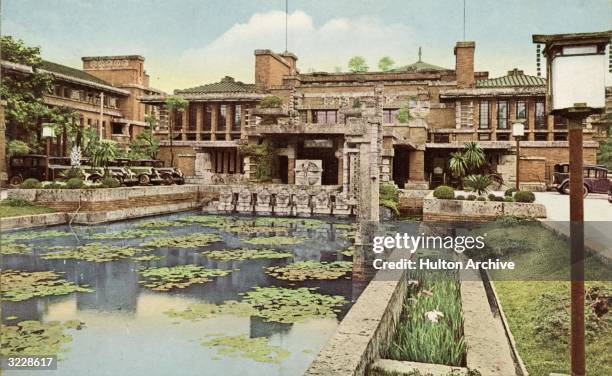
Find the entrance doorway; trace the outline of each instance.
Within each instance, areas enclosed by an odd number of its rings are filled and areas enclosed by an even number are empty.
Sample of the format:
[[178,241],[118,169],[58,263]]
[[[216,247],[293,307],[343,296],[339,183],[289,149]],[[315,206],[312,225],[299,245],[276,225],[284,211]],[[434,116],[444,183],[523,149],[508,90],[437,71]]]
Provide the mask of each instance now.
[[288,157],[286,156],[279,156],[279,175],[280,179],[283,184],[288,184]]
[[393,161],[393,180],[396,185],[401,189],[405,188],[405,184],[409,178],[409,149],[405,148],[395,148],[394,156]]

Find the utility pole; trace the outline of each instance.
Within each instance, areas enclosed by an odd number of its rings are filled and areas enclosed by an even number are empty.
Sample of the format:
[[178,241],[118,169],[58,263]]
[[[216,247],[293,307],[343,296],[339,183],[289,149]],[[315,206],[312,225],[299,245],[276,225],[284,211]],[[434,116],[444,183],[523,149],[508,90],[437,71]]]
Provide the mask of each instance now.
[[100,92],[100,110],[99,129],[99,137],[101,141],[103,138],[103,126],[104,106],[104,93],[102,92]]

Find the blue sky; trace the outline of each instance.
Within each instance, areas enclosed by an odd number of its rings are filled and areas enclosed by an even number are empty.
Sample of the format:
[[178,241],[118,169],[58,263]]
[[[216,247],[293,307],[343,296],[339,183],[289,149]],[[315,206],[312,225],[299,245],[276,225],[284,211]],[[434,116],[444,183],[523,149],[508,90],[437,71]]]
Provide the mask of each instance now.
[[[145,67],[150,75],[153,86],[169,91],[215,81],[226,74],[249,83],[253,81],[254,49],[269,48],[278,51],[284,50],[284,0],[103,0],[2,0],[2,34],[15,36],[32,45],[40,45],[44,58],[75,67],[81,67],[80,57],[92,55],[139,54],[146,58]],[[373,68],[381,56],[390,55],[399,66],[417,61],[417,48],[422,45],[424,61],[450,68],[454,66],[453,45],[463,38],[463,0],[289,0],[289,50],[299,55],[298,65],[301,70],[333,70],[337,65],[346,70],[346,63],[351,56],[362,54]],[[476,70],[488,70],[492,76],[502,75],[511,68],[518,67],[531,74],[535,74],[535,46],[530,42],[533,33],[554,33],[599,31],[612,29],[612,0],[523,0],[509,1],[487,0],[467,0],[466,39],[476,41]]]

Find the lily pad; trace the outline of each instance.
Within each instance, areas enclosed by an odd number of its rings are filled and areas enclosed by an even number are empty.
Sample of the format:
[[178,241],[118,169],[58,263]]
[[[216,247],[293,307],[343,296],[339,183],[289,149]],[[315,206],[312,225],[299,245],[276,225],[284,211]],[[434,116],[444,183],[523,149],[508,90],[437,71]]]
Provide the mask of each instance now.
[[266,268],[267,272],[266,273],[280,280],[296,281],[313,280],[334,280],[347,275],[352,269],[352,262],[348,261],[336,261],[331,263],[311,261],[302,261],[282,266],[275,266]]
[[204,340],[201,344],[212,348],[217,348],[217,352],[219,356],[224,355],[235,357],[241,357],[250,359],[257,362],[274,363],[280,363],[290,355],[289,351],[278,346],[270,345],[267,337],[261,337],[251,338],[246,335],[240,335],[238,336],[225,336]]
[[147,247],[170,248],[194,248],[205,247],[215,242],[223,241],[222,240],[221,236],[211,233],[194,233],[192,234],[170,237],[153,238],[141,244],[141,246]]
[[181,311],[170,309],[163,313],[172,318],[180,318],[192,321],[196,321],[216,315],[223,314],[232,315],[242,317],[247,317],[255,315],[256,312],[249,303],[230,300],[218,305],[217,304],[199,303],[191,304],[185,309]]
[[317,228],[324,226],[326,222],[321,220],[315,219],[293,218],[284,218],[266,217],[264,218],[258,218],[254,221],[256,226],[264,226],[287,227]]
[[303,321],[308,318],[317,317],[336,317],[335,309],[340,307],[347,303],[344,297],[327,295],[316,293],[314,288],[304,288],[292,289],[277,287],[255,287],[254,289],[240,295],[244,296],[243,301],[249,304],[257,311],[256,315],[261,317],[265,321],[270,322],[291,323]]
[[183,226],[186,224],[179,222],[181,221],[173,220],[152,220],[154,221],[149,221],[143,222],[136,224],[137,229],[138,228],[151,228],[172,227],[178,227]]
[[354,255],[354,246],[351,246],[341,251],[341,254],[348,257],[353,257]]
[[223,249],[201,253],[205,256],[212,259],[220,261],[244,260],[261,259],[281,259],[294,256],[292,252],[284,251],[279,251],[272,249]]
[[217,223],[226,222],[228,217],[224,216],[212,215],[194,215],[192,216],[188,216],[177,219],[181,222],[192,223]]
[[31,252],[31,247],[25,244],[7,243],[4,242],[0,243],[0,254],[5,255],[9,255],[18,254],[23,255],[32,253]]
[[297,236],[292,237],[286,236],[275,236],[271,237],[258,237],[245,240],[245,243],[256,245],[293,245],[298,244],[304,242],[308,238]]
[[8,301],[23,301],[35,297],[62,295],[69,294],[75,292],[92,292],[92,289],[86,288],[60,278],[60,274],[52,271],[29,272],[13,270],[5,270],[1,272],[2,285],[1,283],[1,295],[3,300]]
[[92,239],[121,239],[142,238],[155,235],[167,234],[169,232],[165,230],[160,230],[152,229],[154,230],[140,229],[131,229],[115,232],[103,233],[105,232],[92,234],[89,238]]
[[74,247],[65,247],[61,246],[48,248],[51,249],[60,251],[51,252],[41,255],[41,259],[72,259],[93,262],[106,262],[113,261],[134,256],[142,252],[151,251],[148,249],[142,249],[124,246],[115,246],[110,244],[100,243],[90,243]]
[[33,240],[42,238],[57,237],[68,236],[73,235],[69,232],[52,230],[47,230],[45,231],[25,231],[10,233],[6,233],[2,235],[2,242],[8,243],[20,240]]
[[216,277],[229,275],[232,271],[228,270],[216,269],[206,269],[200,266],[194,265],[180,265],[171,267],[146,268],[138,271],[141,276],[145,278],[138,282],[156,291],[167,291],[176,288],[185,288],[193,284],[198,284],[212,281],[212,278]]
[[15,325],[1,325],[2,336],[0,336],[1,343],[0,348],[0,354],[4,356],[13,355],[13,356],[26,355],[57,355],[58,353],[70,351],[64,346],[72,340],[72,336],[66,332],[68,329],[77,330],[84,328],[85,324],[77,320],[71,320],[64,323],[57,321],[52,321],[45,323],[38,321],[27,320],[29,321],[22,321]]

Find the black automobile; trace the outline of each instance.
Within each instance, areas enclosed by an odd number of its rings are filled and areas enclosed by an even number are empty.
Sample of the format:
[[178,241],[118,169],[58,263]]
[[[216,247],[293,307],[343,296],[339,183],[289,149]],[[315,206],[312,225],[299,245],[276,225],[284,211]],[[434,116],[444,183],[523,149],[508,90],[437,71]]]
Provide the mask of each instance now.
[[[585,197],[589,193],[608,193],[612,185],[608,176],[608,170],[605,166],[597,165],[585,165],[583,168],[583,193]],[[569,194],[569,163],[559,163],[554,166],[553,185],[560,194]]]
[[[64,173],[71,168],[69,158],[59,157],[48,157],[44,155],[29,154],[27,155],[19,155],[10,157],[9,162],[9,184],[12,186],[19,186],[25,179],[34,178],[41,181],[46,180],[63,180]],[[47,177],[47,168],[49,175]]]

